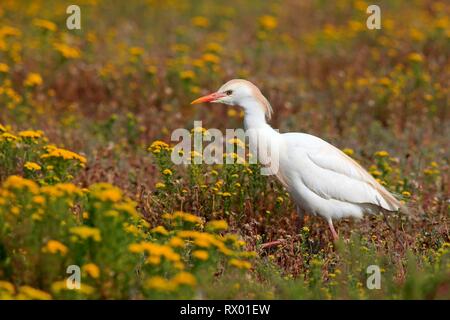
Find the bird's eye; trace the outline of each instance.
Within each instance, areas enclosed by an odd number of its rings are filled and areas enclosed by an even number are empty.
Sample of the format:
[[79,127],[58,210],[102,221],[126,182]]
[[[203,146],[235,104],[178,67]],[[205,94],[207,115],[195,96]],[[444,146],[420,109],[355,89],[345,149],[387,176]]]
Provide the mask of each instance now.
[[229,96],[230,95],[234,92],[232,90],[228,90],[224,92],[226,93],[225,94]]

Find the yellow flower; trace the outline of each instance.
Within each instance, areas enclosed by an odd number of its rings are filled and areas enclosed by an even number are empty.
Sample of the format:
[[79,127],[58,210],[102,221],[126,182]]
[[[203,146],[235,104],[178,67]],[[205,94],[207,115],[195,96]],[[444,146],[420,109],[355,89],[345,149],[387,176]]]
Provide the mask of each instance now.
[[56,50],[57,51],[64,57],[68,59],[75,59],[80,57],[81,55],[80,51],[76,48],[74,48],[62,43],[55,43],[54,46]]
[[205,17],[201,16],[197,16],[193,18],[192,19],[191,21],[194,26],[198,27],[205,28],[209,26],[209,20]]
[[104,202],[110,201],[111,202],[119,202],[122,198],[123,195],[121,190],[119,188],[107,183],[97,183],[89,187],[90,193],[91,195],[96,198]]
[[128,248],[130,252],[134,253],[138,253],[147,252],[150,256],[154,256],[163,257],[169,261],[174,262],[178,262],[181,260],[181,256],[175,252],[172,248],[166,245],[162,245],[154,243],[148,242],[142,242],[136,243],[131,244]]
[[220,58],[217,55],[209,53],[207,53],[202,56],[202,60],[208,63],[217,64],[220,62]]
[[75,153],[71,151],[60,148],[59,148],[52,146],[47,146],[47,154],[44,154],[40,157],[43,159],[50,158],[61,158],[65,160],[76,160],[80,162],[81,164],[85,164],[87,162],[86,158]]
[[241,260],[239,260],[234,258],[229,261],[229,264],[240,269],[250,269],[251,267],[251,263],[247,261]]
[[205,50],[217,53],[219,53],[223,51],[223,47],[220,44],[215,42],[210,42],[212,43],[208,43]]
[[146,69],[147,72],[151,75],[153,75],[157,73],[157,67],[155,66],[148,66]]
[[127,213],[131,216],[136,218],[140,217],[140,216],[136,210],[137,203],[129,199],[128,199],[124,202],[122,202],[114,205],[117,210],[123,211]]
[[346,155],[351,156],[354,154],[354,150],[350,148],[345,148],[342,150]]
[[45,198],[41,196],[34,196],[32,200],[34,203],[39,204],[43,204],[45,202]]
[[185,246],[185,242],[180,238],[178,237],[175,237],[171,238],[168,244],[172,247],[179,248],[183,248]]
[[411,193],[407,191],[403,191],[402,194],[404,197],[410,197],[411,195]]
[[43,82],[42,77],[37,73],[29,73],[27,77],[24,82],[24,85],[28,87],[38,86],[42,84]]
[[370,172],[372,176],[377,177],[383,175],[381,174],[383,173],[378,170],[372,170],[368,171]]
[[228,143],[233,144],[239,147],[244,148],[245,148],[245,143],[241,140],[237,138],[232,138],[227,141]]
[[197,282],[195,277],[190,273],[186,272],[181,272],[177,274],[170,280],[175,284],[178,285],[182,285],[195,286]]
[[158,141],[154,141],[148,149],[150,151],[154,153],[156,153],[155,151],[159,152],[158,153],[162,150],[169,150],[169,145],[163,141],[157,140]]
[[391,80],[387,77],[384,77],[380,79],[379,80],[378,82],[383,85],[385,86],[389,86],[391,84]]
[[4,63],[0,63],[0,73],[8,73],[9,71],[9,66]]
[[227,230],[228,228],[228,224],[226,221],[222,220],[212,220],[206,224],[206,228],[208,229],[215,230]]
[[6,291],[10,294],[14,294],[15,290],[15,288],[13,284],[9,282],[0,280],[0,292],[2,291]]
[[309,232],[311,230],[306,226],[305,226],[301,229],[305,232]]
[[159,189],[163,189],[167,186],[165,184],[161,182],[157,182],[155,185],[156,188]]
[[27,130],[25,131],[20,131],[19,134],[20,137],[25,138],[37,139],[43,137],[43,132],[39,130],[35,131],[31,130]]
[[131,47],[130,50],[130,54],[134,56],[139,56],[143,55],[145,51],[144,50],[143,48],[139,47]]
[[9,176],[4,183],[3,186],[6,189],[22,189],[26,188],[27,189],[32,193],[36,194],[38,192],[39,188],[37,184],[31,180],[26,179],[19,176],[12,175],[14,176]]
[[375,154],[375,156],[380,157],[388,157],[389,155],[390,154],[386,151],[377,151]]
[[349,28],[353,31],[356,32],[364,30],[365,26],[359,21],[354,20],[350,20],[348,23]]
[[0,137],[3,140],[5,140],[9,142],[20,140],[16,136],[7,132],[4,132]]
[[161,291],[172,291],[176,289],[176,285],[172,282],[167,280],[162,277],[158,276],[154,276],[147,280],[146,285],[147,288],[156,290]]
[[203,220],[199,217],[192,214],[186,213],[181,211],[177,211],[173,214],[173,218],[175,219],[180,218],[184,221],[197,224],[202,224],[203,222]]
[[21,36],[22,32],[18,29],[7,25],[0,28],[0,39],[4,36]]
[[82,195],[82,191],[74,185],[70,183],[58,183],[58,184],[51,186],[45,186],[41,187],[41,193],[49,195],[55,197],[60,197],[64,195],[64,194],[71,195],[78,195],[78,196]]
[[163,227],[165,226],[158,226],[152,229],[151,230],[152,233],[158,233],[162,235],[167,235],[170,233]]
[[[74,290],[69,288],[68,289],[66,281],[58,281],[51,284],[51,291],[57,294],[61,292],[63,290]],[[84,294],[88,295],[92,294],[95,290],[94,288],[86,284],[82,284],[80,285],[80,289],[78,289],[78,291]]]
[[268,15],[264,15],[259,18],[259,22],[262,28],[266,29],[267,30],[272,30],[276,28],[278,23],[277,24],[277,20],[275,17]]
[[161,262],[161,256],[153,255],[152,255],[146,259],[146,263],[153,265],[159,265]]
[[68,252],[68,248],[65,245],[58,241],[54,240],[49,240],[46,245],[42,248],[42,251],[48,253],[53,254],[60,253],[63,257]]
[[171,176],[172,175],[172,171],[169,169],[164,169],[163,172],[164,175]]
[[230,117],[234,117],[238,115],[237,111],[235,109],[229,108],[231,109],[227,109],[227,115]]
[[98,266],[96,264],[92,263],[89,263],[82,266],[82,270],[86,272],[89,276],[95,279],[97,279],[100,275],[100,270]]
[[87,239],[92,238],[93,240],[98,242],[101,241],[101,236],[100,231],[98,228],[94,228],[86,226],[79,226],[77,227],[73,227],[69,229],[70,233],[71,233],[78,236],[83,239]]
[[26,162],[24,165],[25,168],[31,171],[37,171],[41,170],[41,166],[39,164],[32,162]]
[[179,75],[182,80],[191,80],[195,78],[195,73],[191,70],[184,70],[186,71],[181,71]]
[[19,289],[19,294],[25,298],[27,299],[38,300],[48,300],[52,299],[51,295],[43,291],[33,288],[29,286],[21,286]]
[[33,19],[33,24],[36,26],[53,32],[57,30],[57,28],[56,24],[50,21],[42,19]]
[[438,168],[439,166],[439,165],[436,161],[432,161],[430,164],[430,166],[434,168]]
[[422,54],[418,53],[411,53],[408,55],[408,59],[413,62],[423,62],[424,58]]
[[196,250],[192,252],[192,256],[199,260],[206,261],[209,257],[209,255],[207,251],[203,250]]

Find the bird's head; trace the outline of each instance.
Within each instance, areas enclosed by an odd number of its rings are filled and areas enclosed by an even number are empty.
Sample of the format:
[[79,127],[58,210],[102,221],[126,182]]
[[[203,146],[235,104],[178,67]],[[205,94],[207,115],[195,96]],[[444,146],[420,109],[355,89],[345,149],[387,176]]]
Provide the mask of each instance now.
[[243,79],[234,79],[227,82],[223,85],[217,91],[205,96],[199,98],[191,102],[191,104],[204,103],[202,102],[221,103],[229,105],[236,105],[248,110],[248,109],[261,108],[268,119],[270,119],[272,112],[272,108],[268,100],[264,97],[259,89],[251,82]]

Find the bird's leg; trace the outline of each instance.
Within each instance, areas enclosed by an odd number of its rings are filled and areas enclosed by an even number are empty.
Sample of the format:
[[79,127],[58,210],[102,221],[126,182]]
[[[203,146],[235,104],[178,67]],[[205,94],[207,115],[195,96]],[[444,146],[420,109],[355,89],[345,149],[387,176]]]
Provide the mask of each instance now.
[[335,241],[336,241],[340,238],[339,237],[334,227],[331,219],[329,219],[328,222],[331,232]]
[[284,242],[284,239],[279,239],[281,240],[277,240],[270,242],[262,244],[260,248],[262,249],[266,249],[280,245]]
[[299,225],[298,225],[300,228],[303,227],[304,223],[305,211],[302,209],[297,205],[296,208],[296,210],[299,216]]

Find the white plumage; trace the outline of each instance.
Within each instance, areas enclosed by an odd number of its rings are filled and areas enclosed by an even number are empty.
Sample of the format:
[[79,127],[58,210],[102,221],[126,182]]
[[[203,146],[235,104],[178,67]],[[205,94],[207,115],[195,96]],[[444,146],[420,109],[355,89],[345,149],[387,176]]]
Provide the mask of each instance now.
[[[267,154],[267,143],[278,148],[278,157],[279,163],[278,170],[274,173],[291,195],[300,209],[305,212],[322,216],[328,221],[333,237],[338,238],[332,223],[333,220],[345,217],[353,217],[360,218],[366,213],[376,213],[390,211],[398,211],[402,206],[398,200],[382,186],[365,170],[356,162],[334,146],[319,138],[305,133],[288,133],[280,134],[267,124],[266,117],[270,118],[272,111],[270,104],[257,87],[247,80],[235,79],[226,83],[216,92],[193,101],[192,103],[209,102],[237,105],[244,109],[244,122],[246,130],[257,130],[258,138],[249,135],[250,145],[255,147],[251,152],[258,153],[259,158]],[[251,139],[256,139],[254,145]]]

